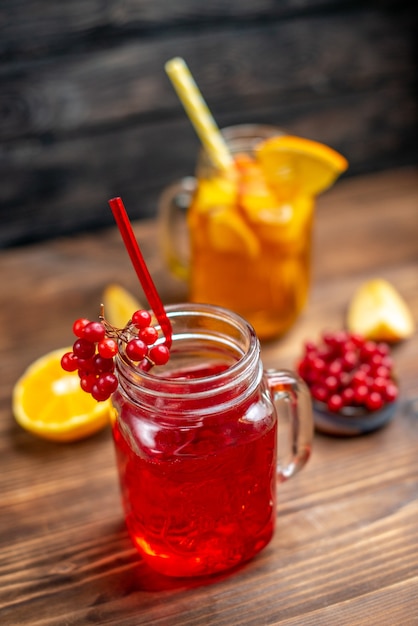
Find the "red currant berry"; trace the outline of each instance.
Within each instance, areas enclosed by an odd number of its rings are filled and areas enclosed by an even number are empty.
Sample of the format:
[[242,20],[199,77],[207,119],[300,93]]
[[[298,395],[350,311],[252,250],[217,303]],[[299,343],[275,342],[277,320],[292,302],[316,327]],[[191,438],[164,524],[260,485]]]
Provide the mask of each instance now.
[[93,386],[96,382],[96,376],[92,374],[87,374],[89,375],[82,376],[80,379],[80,385],[83,390],[84,391],[88,393],[92,391]]
[[387,402],[391,402],[395,401],[398,396],[398,388],[396,384],[392,382],[393,383],[388,383],[388,384],[385,391],[385,398]]
[[366,407],[371,411],[374,411],[379,409],[383,407],[384,401],[381,394],[375,391],[372,391],[368,397],[366,398],[365,403]]
[[351,333],[350,335],[350,339],[353,344],[358,348],[360,348],[364,345],[365,341],[364,337],[362,335],[355,333]]
[[87,324],[84,328],[82,337],[91,342],[96,343],[103,339],[105,335],[105,329],[102,323],[95,321],[97,322],[91,322]]
[[139,369],[145,371],[149,371],[151,365],[150,361],[146,358],[145,358],[140,362],[137,365]]
[[324,381],[324,385],[328,391],[332,393],[338,389],[339,383],[338,378],[334,376],[327,376]]
[[329,394],[329,393],[325,386],[318,384],[314,384],[311,389],[311,393],[313,398],[320,402],[326,402],[328,398]]
[[96,354],[93,359],[93,372],[98,375],[104,373],[113,372],[114,368],[114,362],[112,358],[103,358],[100,354]]
[[369,362],[373,371],[375,371],[378,367],[382,365],[383,358],[381,354],[375,353],[370,357]]
[[296,369],[299,375],[304,379],[308,377],[309,373],[309,366],[305,359],[301,359],[303,360],[300,360],[296,367]]
[[80,358],[87,359],[91,357],[95,354],[95,345],[89,341],[83,338],[78,338],[73,345],[73,351],[76,356]]
[[343,368],[343,363],[341,359],[338,359],[331,362],[328,367],[328,374],[334,376],[338,377],[342,372]]
[[372,376],[367,376],[365,382],[366,385],[370,390],[374,382],[374,377]]
[[367,378],[367,373],[363,370],[360,370],[360,369],[353,373],[351,380],[351,385],[356,386],[366,383],[365,382]]
[[342,409],[344,404],[341,395],[337,394],[332,394],[334,395],[331,395],[327,402],[327,406],[329,410],[333,412],[337,412],[341,410]]
[[384,356],[383,356],[381,364],[384,368],[385,367],[390,370],[393,368],[393,359],[388,355]]
[[371,385],[372,392],[373,391],[375,391],[381,394],[384,394],[386,390],[388,383],[388,379],[381,377],[376,377],[373,381]]
[[132,322],[137,328],[142,329],[147,327],[150,326],[151,320],[151,315],[148,311],[144,310],[137,310],[139,311],[135,311],[132,317]]
[[129,359],[133,361],[141,361],[146,356],[148,348],[145,342],[140,339],[132,339],[127,343],[126,348],[126,353]]
[[105,358],[113,358],[117,354],[118,350],[118,345],[116,341],[112,338],[108,337],[104,337],[98,344],[97,348],[99,355]]
[[354,389],[351,387],[347,387],[342,390],[341,395],[343,402],[344,406],[350,406],[354,403],[355,399],[354,394]]
[[83,358],[79,358],[78,361],[78,365],[79,373],[80,377],[94,372],[94,366],[93,357],[91,357],[87,359]]
[[346,371],[350,371],[356,366],[357,362],[357,354],[353,351],[352,350],[345,352],[345,353],[342,358],[342,363],[343,367]]
[[334,345],[338,345],[343,347],[346,342],[349,341],[349,335],[346,331],[340,330],[342,331],[336,331],[333,335],[333,339]]
[[345,388],[346,387],[350,385],[351,381],[351,374],[348,372],[341,372],[341,373],[338,378],[339,380],[339,387]]
[[149,351],[149,356],[150,360],[154,362],[157,365],[163,365],[167,363],[169,359],[169,352],[168,348],[164,345],[157,345],[152,347]]
[[73,352],[67,352],[62,356],[61,361],[61,366],[64,371],[71,372],[76,371],[78,368],[78,359],[74,354]]
[[102,375],[98,377],[97,382],[97,387],[101,393],[110,395],[117,389],[118,383],[117,377],[112,373],[108,373]]
[[366,384],[359,384],[358,386],[354,388],[354,398],[357,404],[364,404],[365,401],[368,396],[369,392],[368,388]]
[[361,349],[361,358],[364,360],[369,360],[376,352],[376,343],[373,341],[369,340],[364,343],[364,344]]
[[341,350],[344,355],[347,353],[354,352],[354,354],[357,354],[357,349],[355,345],[351,340],[349,337],[345,342],[341,344]]
[[306,341],[304,346],[305,352],[306,354],[312,352],[316,352],[316,346],[314,342],[310,341]]
[[334,336],[332,332],[328,331],[324,331],[322,334],[322,341],[327,345],[332,346],[334,343]]
[[147,327],[141,329],[138,334],[138,338],[143,341],[146,345],[151,345],[155,343],[155,342],[158,338],[158,332],[155,328],[151,326],[147,326]]
[[389,356],[390,350],[390,349],[387,343],[381,342],[382,343],[378,343],[376,349],[377,349],[377,353],[384,357],[387,356]]
[[317,356],[323,359],[327,362],[331,360],[334,356],[334,354],[333,350],[328,348],[329,347],[321,347],[317,349],[316,356]]
[[89,320],[85,318],[78,318],[74,323],[72,328],[74,335],[80,338],[83,336],[83,331],[85,326],[90,323],[90,320]]
[[313,360],[311,364],[311,367],[314,373],[321,373],[325,371],[326,367],[326,363],[324,359],[316,356]]
[[102,392],[99,388],[97,382],[95,382],[90,392],[92,396],[97,402],[105,401],[109,398],[111,394],[107,392]]
[[388,379],[391,377],[391,373],[389,369],[383,365],[381,365],[374,371],[374,375],[377,379],[377,377],[382,377]]

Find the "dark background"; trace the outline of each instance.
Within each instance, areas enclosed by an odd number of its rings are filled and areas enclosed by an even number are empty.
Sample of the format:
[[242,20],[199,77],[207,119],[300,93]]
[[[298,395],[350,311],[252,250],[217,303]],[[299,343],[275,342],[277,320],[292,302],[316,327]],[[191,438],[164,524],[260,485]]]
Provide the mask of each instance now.
[[184,57],[220,126],[246,122],[271,123],[285,128],[290,132],[323,142],[342,152],[350,161],[349,176],[417,163],[416,38],[416,1],[267,0],[0,0],[0,248],[112,225],[113,219],[106,200],[121,194],[132,218],[155,216],[158,195],[164,186],[181,176],[192,173],[198,140],[164,71],[164,62],[175,55]]

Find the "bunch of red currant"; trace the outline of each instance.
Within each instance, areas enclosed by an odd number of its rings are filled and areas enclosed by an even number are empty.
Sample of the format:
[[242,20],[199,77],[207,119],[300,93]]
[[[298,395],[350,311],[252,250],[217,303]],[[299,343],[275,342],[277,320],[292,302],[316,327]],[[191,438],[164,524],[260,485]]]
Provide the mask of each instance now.
[[111,325],[100,315],[100,321],[91,321],[85,318],[77,319],[73,325],[73,333],[77,338],[73,345],[72,351],[65,353],[61,360],[61,365],[64,370],[70,372],[78,370],[81,388],[92,395],[97,401],[104,401],[108,399],[118,386],[118,381],[114,371],[114,358],[119,349],[118,343],[121,339],[124,343],[126,356],[132,361],[138,363],[139,368],[144,370],[153,365],[164,365],[169,360],[169,351],[166,345],[156,343],[158,336],[158,332],[151,324],[151,314],[145,310],[138,310],[133,314],[132,319],[123,329],[117,329]]
[[393,364],[388,344],[367,340],[359,335],[342,331],[324,333],[318,345],[310,341],[305,344],[304,353],[297,367],[298,373],[308,385],[313,399],[325,404],[330,411],[339,412],[345,407],[361,407],[369,411],[375,411],[398,398],[398,387],[393,377]]

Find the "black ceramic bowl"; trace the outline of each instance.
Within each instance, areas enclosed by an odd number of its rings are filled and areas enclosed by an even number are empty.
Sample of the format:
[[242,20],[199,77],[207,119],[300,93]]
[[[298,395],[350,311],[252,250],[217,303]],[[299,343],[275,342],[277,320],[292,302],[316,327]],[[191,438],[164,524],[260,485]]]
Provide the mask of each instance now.
[[313,404],[315,428],[319,431],[330,435],[343,436],[355,436],[365,434],[371,432],[380,428],[393,419],[399,402],[395,401],[387,404],[379,410],[370,412],[361,407],[345,407],[339,413],[329,411],[326,405],[314,400]]

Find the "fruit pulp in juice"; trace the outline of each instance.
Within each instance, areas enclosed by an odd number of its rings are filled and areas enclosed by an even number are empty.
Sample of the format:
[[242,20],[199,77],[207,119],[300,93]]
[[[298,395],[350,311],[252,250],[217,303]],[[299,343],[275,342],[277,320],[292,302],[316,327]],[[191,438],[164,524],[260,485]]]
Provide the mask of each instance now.
[[313,198],[283,188],[283,193],[267,184],[262,171],[255,159],[246,155],[235,155],[235,166],[231,171],[198,180],[198,186],[188,212],[188,220],[193,261],[190,279],[190,300],[197,302],[210,302],[236,311],[251,323],[260,339],[266,339],[283,334],[292,324],[303,308],[307,298],[310,276],[311,233],[314,204]]
[[[235,405],[211,423],[211,418],[196,422],[192,428],[160,428],[157,420],[152,424],[142,419],[137,407],[122,402],[116,398],[115,405],[119,414],[113,429],[127,527],[137,549],[150,566],[164,574],[174,576],[205,575],[230,568],[251,558],[269,542],[274,532],[276,492],[276,422],[271,406],[268,412],[256,400],[243,406]],[[205,376],[211,370],[205,367]],[[249,413],[251,408],[251,420],[247,420]],[[195,408],[198,415],[199,404]]]

